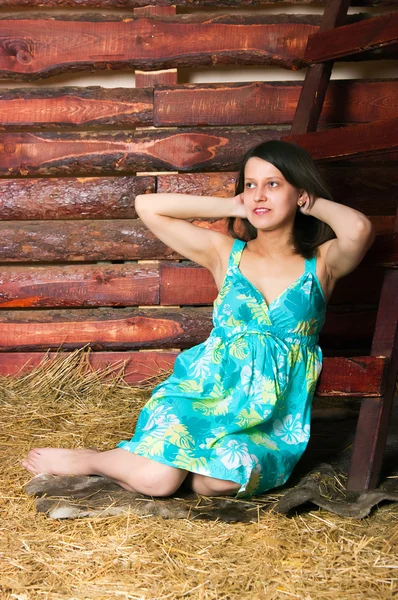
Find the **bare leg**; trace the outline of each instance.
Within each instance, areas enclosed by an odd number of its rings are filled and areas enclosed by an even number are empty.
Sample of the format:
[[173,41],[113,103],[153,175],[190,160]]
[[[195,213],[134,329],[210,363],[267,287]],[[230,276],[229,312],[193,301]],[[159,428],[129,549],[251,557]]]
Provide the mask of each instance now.
[[153,496],[167,496],[173,494],[180,486],[187,475],[187,471],[175,468],[119,448],[104,452],[86,449],[71,450],[52,448],[32,449],[22,464],[26,469],[36,474],[41,473],[50,473],[56,475],[102,475],[113,479],[120,485],[126,489]]
[[235,482],[227,480],[222,480],[198,474],[193,474],[191,485],[193,491],[199,494],[207,496],[234,495],[238,491],[241,486]]

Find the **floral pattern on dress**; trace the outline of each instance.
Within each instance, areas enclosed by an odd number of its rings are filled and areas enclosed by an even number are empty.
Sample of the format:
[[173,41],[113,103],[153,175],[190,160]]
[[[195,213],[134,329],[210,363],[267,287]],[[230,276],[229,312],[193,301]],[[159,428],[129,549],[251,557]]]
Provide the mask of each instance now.
[[268,305],[260,292],[240,271],[239,264],[246,243],[236,238],[232,247],[227,271],[220,291],[214,302],[213,328],[208,338],[202,343],[183,351],[177,356],[172,374],[154,388],[150,398],[140,413],[133,438],[117,444],[122,448],[173,467],[219,479],[235,481],[240,485],[237,497],[258,494],[282,485],[286,482],[306,448],[310,435],[310,419],[312,399],[322,367],[322,351],[318,344],[319,333],[325,321],[326,304],[321,286],[316,274],[316,258],[306,259],[304,273]]

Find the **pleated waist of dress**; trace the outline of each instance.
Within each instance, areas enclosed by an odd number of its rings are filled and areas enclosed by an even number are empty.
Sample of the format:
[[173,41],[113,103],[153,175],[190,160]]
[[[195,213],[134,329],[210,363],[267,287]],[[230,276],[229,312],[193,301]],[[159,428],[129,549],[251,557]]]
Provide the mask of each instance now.
[[276,327],[271,325],[266,325],[260,328],[249,324],[248,325],[232,327],[220,326],[215,326],[210,333],[210,336],[219,337],[226,342],[230,342],[240,337],[253,334],[273,338],[277,341],[288,345],[297,344],[307,346],[313,346],[317,344],[319,339],[319,334],[305,335],[295,332],[290,332],[285,329]]

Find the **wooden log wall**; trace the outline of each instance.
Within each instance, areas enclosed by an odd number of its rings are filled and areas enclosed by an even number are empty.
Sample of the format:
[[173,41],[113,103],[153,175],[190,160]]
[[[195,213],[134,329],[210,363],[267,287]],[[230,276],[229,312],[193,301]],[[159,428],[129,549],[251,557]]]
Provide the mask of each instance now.
[[[96,368],[126,360],[126,380],[134,384],[172,366],[179,351],[205,340],[212,327],[212,304],[218,293],[211,274],[163,245],[140,221],[133,205],[137,193],[175,192],[224,197],[233,195],[238,165],[244,153],[259,142],[288,136],[302,84],[289,79],[289,72],[306,68],[304,52],[308,35],[318,31],[319,15],[253,15],[210,13],[177,14],[178,8],[213,8],[215,3],[205,0],[156,1],[133,0],[1,0],[0,7],[27,7],[33,11],[0,18],[0,147],[0,375],[22,373],[37,365],[46,352],[91,347],[91,362]],[[319,123],[330,150],[333,145],[333,128],[375,122],[373,134],[374,156],[363,158],[357,137],[352,137],[345,153],[324,160],[321,147],[311,149],[337,200],[365,212],[374,222],[379,236],[362,265],[335,288],[320,342],[326,356],[318,394],[378,395],[384,359],[369,356],[383,274],[380,266],[398,266],[398,241],[393,229],[398,183],[397,152],[391,127],[397,112],[398,78],[331,81]],[[177,68],[222,66],[276,65],[286,70],[285,82],[212,83],[179,84]],[[23,88],[23,81],[38,81],[62,73],[128,69],[135,72],[136,88],[64,87]],[[33,12],[38,7],[129,8],[125,15],[84,14],[63,16]],[[357,54],[356,61],[398,57],[396,46]],[[217,7],[239,8],[269,3],[249,0],[221,0]],[[199,226],[226,231],[226,220],[192,220]],[[392,0],[357,0],[353,6],[392,6]],[[377,149],[389,135],[391,152],[379,156]],[[369,14],[350,15],[348,22],[365,22]],[[21,88],[6,89],[5,81],[21,82]]]

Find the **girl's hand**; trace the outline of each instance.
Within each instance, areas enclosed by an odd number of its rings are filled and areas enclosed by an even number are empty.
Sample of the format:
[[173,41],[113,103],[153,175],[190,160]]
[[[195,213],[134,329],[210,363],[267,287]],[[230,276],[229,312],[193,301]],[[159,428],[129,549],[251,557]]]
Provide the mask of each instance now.
[[232,216],[244,219],[247,218],[247,214],[245,206],[244,207],[243,193],[241,193],[236,196],[232,198],[233,203],[235,210],[234,209],[234,214]]

